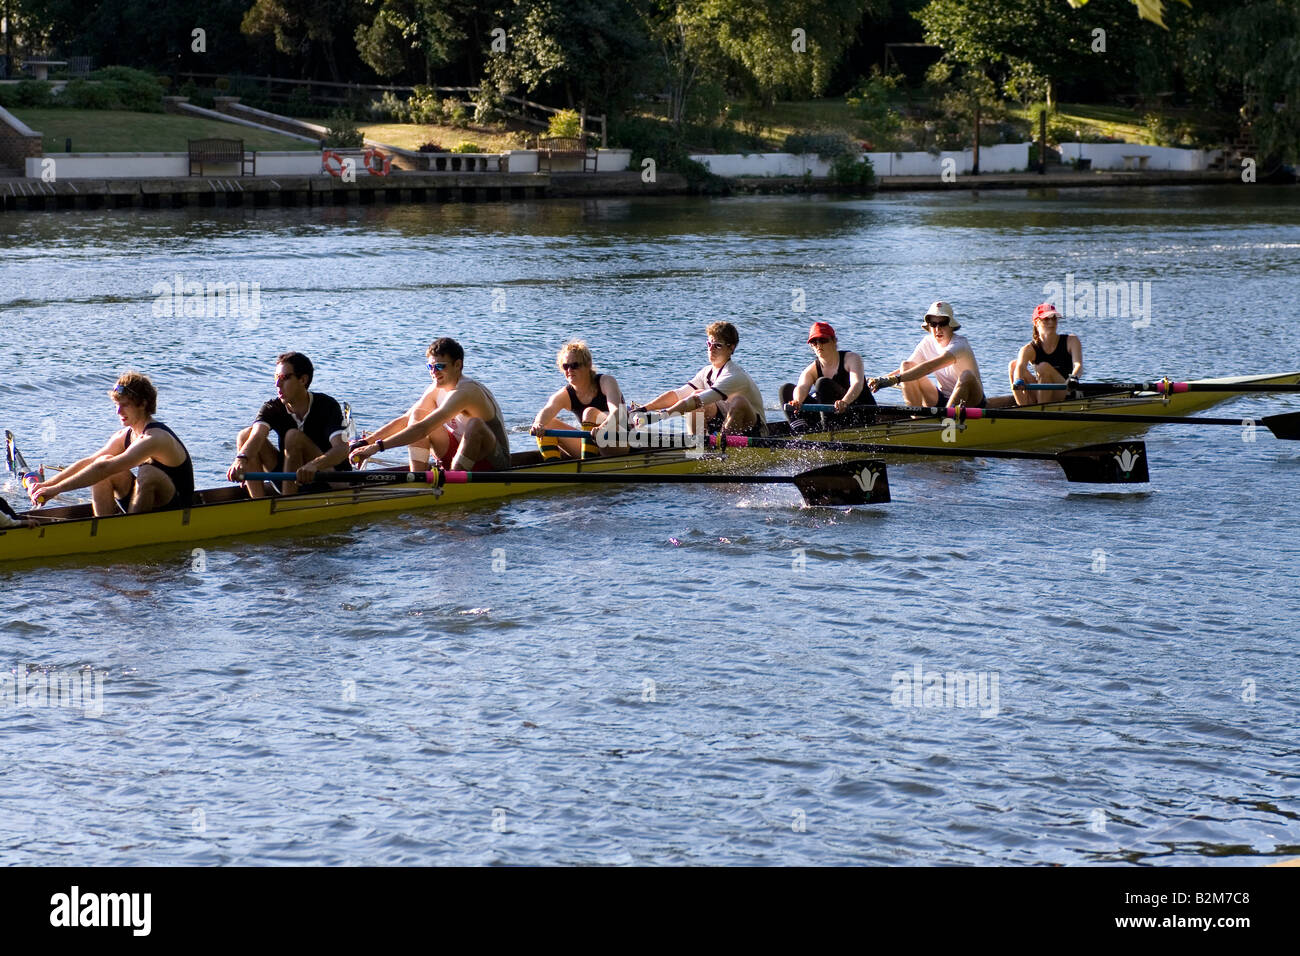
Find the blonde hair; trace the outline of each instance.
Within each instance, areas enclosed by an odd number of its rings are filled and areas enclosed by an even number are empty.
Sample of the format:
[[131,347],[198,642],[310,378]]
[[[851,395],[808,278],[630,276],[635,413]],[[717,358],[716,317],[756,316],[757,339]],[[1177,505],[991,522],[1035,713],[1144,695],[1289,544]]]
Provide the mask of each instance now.
[[566,358],[571,355],[577,355],[586,366],[593,366],[593,356],[585,341],[578,339],[572,339],[565,343],[557,353],[556,360],[557,368],[561,369]]
[[157,409],[157,391],[148,377],[134,370],[122,373],[118,378],[113,389],[108,392],[109,397],[117,401],[124,398],[143,408],[147,415],[151,416],[155,414]]

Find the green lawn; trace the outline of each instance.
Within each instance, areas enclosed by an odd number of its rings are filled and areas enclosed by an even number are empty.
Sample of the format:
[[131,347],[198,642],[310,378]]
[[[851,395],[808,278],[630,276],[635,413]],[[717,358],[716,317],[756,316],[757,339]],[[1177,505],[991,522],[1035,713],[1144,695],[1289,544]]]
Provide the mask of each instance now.
[[208,119],[161,113],[143,113],[111,110],[93,111],[62,109],[21,109],[10,110],[31,129],[42,134],[44,154],[55,155],[65,151],[65,140],[71,138],[73,152],[185,152],[188,139],[215,137],[243,139],[247,150],[316,150],[316,145],[274,133]]
[[[438,125],[384,123],[380,124],[359,124],[359,128],[368,139],[401,148],[414,150],[423,144],[432,142],[450,151],[462,142],[470,142],[479,146],[482,152],[495,152],[520,148],[516,133],[504,130],[464,129]],[[310,120],[320,125],[328,125],[327,121]]]

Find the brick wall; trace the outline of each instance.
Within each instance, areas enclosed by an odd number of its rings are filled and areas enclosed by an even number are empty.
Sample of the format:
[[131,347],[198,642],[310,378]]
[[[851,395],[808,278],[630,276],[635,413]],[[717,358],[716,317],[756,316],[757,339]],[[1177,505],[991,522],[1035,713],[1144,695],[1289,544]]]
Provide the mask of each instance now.
[[0,108],[0,166],[15,167],[25,171],[26,159],[32,157],[41,157],[43,153],[41,134],[31,130],[5,109]]

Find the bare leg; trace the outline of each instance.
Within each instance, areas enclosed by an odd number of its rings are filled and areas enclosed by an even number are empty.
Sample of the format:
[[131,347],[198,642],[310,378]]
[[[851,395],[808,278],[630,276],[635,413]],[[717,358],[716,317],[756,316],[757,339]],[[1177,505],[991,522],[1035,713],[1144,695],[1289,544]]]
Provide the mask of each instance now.
[[[903,395],[904,404],[912,406],[935,406],[938,402],[938,390],[930,376],[902,383],[901,387]],[[900,366],[900,371],[906,371],[914,367],[917,363],[904,360]]]
[[[245,470],[267,472],[275,470],[279,463],[279,456],[268,440],[269,431],[253,443],[245,452],[249,456],[245,460]],[[260,498],[269,495],[270,488],[267,482],[244,482],[249,498]],[[252,432],[251,426],[240,431],[237,447],[243,447]]]
[[496,451],[497,443],[495,436],[481,419],[470,419],[461,435],[459,447],[449,466],[450,470],[459,470],[468,471],[473,469],[475,463],[489,457]]
[[127,512],[133,514],[156,510],[170,503],[178,492],[172,479],[156,466],[145,464],[138,467],[138,474]]
[[952,395],[949,399],[949,406],[955,406],[963,404],[969,406],[977,406],[983,401],[984,395],[981,385],[975,375],[968,371],[961,373]]
[[[93,514],[97,517],[108,517],[120,514],[118,499],[130,500],[136,480],[129,470],[109,477],[93,485],[91,489]],[[102,456],[101,461],[111,456]]]
[[[305,463],[318,457],[322,454],[317,445],[299,429],[291,429],[285,434],[284,451],[284,471],[295,472]],[[297,494],[299,489],[297,481],[284,481],[281,486],[282,493],[287,496]]]
[[[1065,384],[1065,378],[1053,367],[1045,363],[1035,368],[1038,381],[1045,384]],[[1067,396],[1067,391],[1063,388],[1059,390],[1035,390],[1033,399],[1031,403],[1038,404],[1064,400]]]
[[724,431],[731,434],[737,434],[746,432],[756,426],[759,420],[758,413],[743,395],[736,395],[723,404],[727,411],[723,426]]
[[[612,431],[618,420],[612,418],[614,411],[603,413],[597,409],[589,407],[583,411],[583,425],[595,425],[598,433],[607,423]],[[627,454],[631,449],[625,445],[611,445],[600,445],[600,455],[604,457]],[[581,447],[580,440],[570,440],[579,442],[577,447]]]

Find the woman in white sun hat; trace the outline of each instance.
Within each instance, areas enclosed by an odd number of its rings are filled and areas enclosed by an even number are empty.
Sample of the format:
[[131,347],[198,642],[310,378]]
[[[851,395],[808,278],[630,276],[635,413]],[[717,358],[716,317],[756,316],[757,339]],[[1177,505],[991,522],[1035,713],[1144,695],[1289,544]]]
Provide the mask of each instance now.
[[966,336],[954,334],[961,327],[950,304],[938,300],[930,306],[923,319],[929,333],[917,346],[910,357],[890,374],[868,380],[868,387],[874,392],[883,387],[901,385],[905,404],[913,406],[952,406],[986,407],[987,403],[978,366]]

